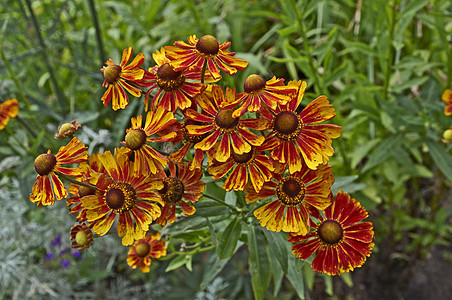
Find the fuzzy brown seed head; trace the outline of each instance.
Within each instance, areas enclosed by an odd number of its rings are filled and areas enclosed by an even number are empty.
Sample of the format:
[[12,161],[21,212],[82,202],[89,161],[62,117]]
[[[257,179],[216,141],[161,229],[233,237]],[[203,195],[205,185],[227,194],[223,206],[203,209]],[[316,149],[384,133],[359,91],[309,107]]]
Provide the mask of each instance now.
[[254,74],[252,74],[247,77],[244,84],[244,91],[247,93],[257,92],[257,91],[261,90],[266,86],[266,82],[265,81],[261,76]]
[[[81,186],[81,184],[78,188],[79,196],[81,198],[88,195],[95,195],[96,190],[93,188],[92,188],[85,186]],[[89,185],[89,180],[86,180],[82,182]]]
[[220,110],[215,118],[215,121],[216,125],[223,129],[231,129],[235,128],[238,124],[239,122],[239,118],[233,118],[232,115],[234,111],[233,109],[226,109],[224,110]]
[[291,111],[282,111],[276,115],[273,121],[272,125],[277,137],[283,140],[292,140],[298,137],[303,127],[303,124],[295,113]]
[[42,176],[48,175],[54,168],[57,162],[56,157],[49,153],[45,153],[47,154],[42,154],[40,155],[35,159],[34,166],[37,173]]
[[103,70],[105,81],[106,79],[107,83],[112,84],[116,82],[119,79],[122,69],[120,66],[116,65],[109,65]]
[[219,45],[218,41],[214,36],[210,35],[205,35],[199,39],[196,45],[196,49],[200,52],[207,55],[214,55],[218,53],[219,49]]
[[142,243],[138,243],[135,247],[136,255],[141,258],[143,258],[145,257],[149,254],[150,250],[150,246],[149,244],[145,242],[140,242]]
[[277,197],[284,205],[289,206],[295,206],[299,204],[304,200],[305,194],[305,186],[301,179],[295,178],[290,176],[290,177],[285,178],[281,181],[277,187],[276,192]]
[[145,132],[141,129],[132,129],[126,134],[125,139],[126,144],[129,149],[135,150],[139,149],[146,143],[146,139],[147,137]]
[[338,243],[342,240],[343,236],[343,231],[342,227],[337,221],[333,220],[326,220],[319,226],[318,231],[319,238],[325,243],[329,245],[334,245]]
[[245,165],[251,161],[253,160],[255,152],[253,148],[250,152],[245,153],[238,155],[240,154],[236,154],[233,150],[231,153],[232,158],[233,158],[236,163]]
[[179,77],[182,72],[182,71],[175,72],[173,68],[171,67],[169,63],[165,63],[159,67],[157,71],[157,75],[160,79],[168,81],[172,80],[176,80]]
[[110,209],[114,210],[117,213],[121,213],[126,212],[130,210],[135,206],[135,202],[137,198],[136,192],[134,188],[128,183],[119,182],[110,184],[107,190],[105,197],[106,203]]
[[163,180],[164,187],[159,191],[159,192],[162,197],[163,201],[167,202],[168,203],[176,203],[180,201],[181,200],[184,193],[185,189],[184,185],[181,180],[180,180],[176,178],[168,177]]

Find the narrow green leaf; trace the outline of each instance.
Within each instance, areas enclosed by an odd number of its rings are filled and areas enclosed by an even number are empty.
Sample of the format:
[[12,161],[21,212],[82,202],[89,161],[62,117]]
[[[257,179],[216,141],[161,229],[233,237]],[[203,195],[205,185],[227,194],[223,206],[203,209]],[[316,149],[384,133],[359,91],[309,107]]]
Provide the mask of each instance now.
[[270,268],[270,264],[263,237],[259,231],[256,235],[255,228],[251,223],[248,230],[248,246],[250,254],[249,259],[249,270],[251,275],[254,294],[257,300],[263,299],[266,290],[270,282],[271,276]]
[[231,257],[236,249],[237,243],[241,233],[242,228],[241,223],[241,218],[237,216],[235,219],[230,222],[220,237],[218,241],[217,250],[217,254],[219,258],[223,259]]
[[451,154],[447,152],[444,148],[436,142],[432,140],[427,140],[426,143],[430,151],[430,154],[433,160],[437,166],[446,177],[450,180],[452,180],[452,158]]
[[274,259],[270,259],[270,261],[273,277],[274,288],[273,295],[276,297],[279,293],[282,283],[284,275],[284,273],[279,263]]
[[289,242],[286,240],[287,234],[280,232],[275,232],[267,230],[265,228],[261,228],[266,237],[269,243],[271,253],[278,261],[285,274],[287,274],[288,270],[288,257],[290,246]]
[[382,143],[377,146],[369,157],[369,160],[365,166],[363,167],[362,172],[365,172],[378,165],[384,161],[389,157],[390,157],[394,149],[400,145],[401,141],[402,134],[400,133],[398,134],[392,135],[382,141]]
[[195,204],[196,212],[196,216],[209,217],[223,215],[228,215],[229,210],[226,206],[212,200],[204,199]]
[[184,255],[180,255],[171,261],[171,262],[165,270],[165,272],[168,272],[176,269],[186,264],[189,258],[191,258],[190,256]]
[[303,300],[305,299],[304,277],[302,273],[303,272],[297,272],[296,269],[296,262],[297,258],[293,255],[289,255],[289,267],[287,275],[287,277],[289,281],[292,285],[296,292],[299,298]]

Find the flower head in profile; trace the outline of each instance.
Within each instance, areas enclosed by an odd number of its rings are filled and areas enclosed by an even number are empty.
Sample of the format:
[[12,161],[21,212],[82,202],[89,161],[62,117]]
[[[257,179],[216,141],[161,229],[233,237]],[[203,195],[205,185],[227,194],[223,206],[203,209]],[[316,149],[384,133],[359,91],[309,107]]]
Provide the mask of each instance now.
[[37,180],[32,189],[32,192],[29,198],[31,202],[36,203],[38,206],[43,205],[53,205],[55,202],[55,198],[59,200],[68,196],[68,193],[65,187],[57,175],[62,174],[74,177],[78,177],[82,176],[82,170],[79,168],[69,168],[61,166],[64,164],[69,164],[80,163],[86,161],[88,157],[88,151],[84,151],[87,149],[75,136],[67,145],[61,147],[56,155],[51,154],[50,149],[47,153],[39,155],[35,160],[34,165],[37,174]]
[[294,93],[297,91],[297,87],[293,85],[284,86],[284,79],[277,79],[274,77],[266,82],[262,77],[256,74],[252,74],[247,77],[244,83],[244,92],[237,95],[237,97],[234,103],[241,105],[234,111],[233,116],[235,118],[242,116],[246,111],[255,112],[260,110],[261,106],[265,105],[274,110],[278,103],[285,104],[291,99],[289,95]]
[[[125,148],[116,148],[114,157],[110,151],[97,155],[109,176],[104,174],[100,174],[97,180],[96,187],[101,192],[100,194],[90,195],[81,198],[82,208],[86,210],[86,218],[93,230],[100,236],[105,235],[111,228],[117,216],[119,216],[118,220],[117,231],[119,237],[122,237],[122,244],[126,246],[131,244],[136,240],[143,238],[149,229],[149,225],[161,215],[161,210],[155,201],[159,201],[154,195],[153,190],[163,188],[162,182],[148,180],[148,176],[141,173],[134,174],[133,169],[133,163],[128,158]],[[159,203],[163,206],[163,201]]]
[[176,219],[176,207],[177,205],[181,207],[183,213],[188,216],[193,215],[196,210],[192,204],[197,202],[204,192],[205,184],[201,179],[203,175],[202,169],[198,168],[190,171],[188,167],[184,162],[177,163],[177,166],[173,161],[169,161],[168,165],[170,174],[168,177],[164,172],[157,173],[157,177],[162,181],[163,187],[155,192],[155,195],[164,202],[161,215],[155,222],[163,226],[167,224],[167,222],[174,223]]
[[155,137],[151,137],[156,134],[157,134],[169,126],[177,122],[172,112],[167,112],[163,107],[159,106],[155,111],[148,111],[144,125],[142,123],[142,116],[140,115],[131,118],[132,127],[128,129],[124,141],[120,143],[127,147],[127,154],[131,154],[133,151],[135,163],[133,173],[154,174],[167,165],[167,158],[151,147],[147,142],[165,142],[173,140],[176,136],[176,132],[169,132],[161,136]]
[[70,183],[68,190],[71,196],[66,199],[66,203],[69,208],[69,214],[78,214],[76,218],[77,221],[80,222],[86,221],[86,209],[83,209],[82,206],[81,199],[86,196],[93,195],[99,195],[102,193],[95,186],[97,182],[98,178],[101,173],[106,174],[105,168],[101,164],[97,154],[93,154],[88,157],[88,161],[80,164],[81,173],[82,175],[75,179],[81,183],[77,184]]
[[188,44],[182,41],[178,41],[174,43],[174,46],[169,46],[165,47],[167,57],[171,59],[170,63],[176,72],[185,69],[192,69],[200,71],[205,63],[209,75],[215,80],[219,80],[221,77],[218,68],[220,69],[229,75],[233,75],[239,70],[245,69],[249,62],[234,57],[235,52],[226,51],[230,46],[231,42],[226,42],[219,44],[217,39],[211,35],[206,35],[197,40],[195,35],[188,36]]
[[447,116],[452,115],[452,89],[446,89],[442,95],[442,99],[446,106],[444,109],[444,114]]
[[167,247],[165,244],[165,240],[160,240],[160,233],[153,234],[152,232],[143,238],[135,242],[133,246],[131,246],[128,253],[127,264],[134,269],[138,267],[141,272],[146,273],[150,271],[149,267],[151,263],[151,258],[159,258],[166,255],[166,251]]
[[297,258],[304,260],[315,253],[315,257],[311,265],[315,271],[332,275],[339,275],[345,272],[352,271],[354,268],[361,267],[369,256],[374,245],[373,240],[374,235],[372,223],[368,222],[360,222],[369,216],[365,209],[355,199],[351,199],[350,195],[341,191],[337,195],[332,205],[324,210],[324,216],[315,208],[310,209],[311,215],[316,218],[318,222],[311,221],[312,231],[304,235],[294,234],[290,234],[288,240],[295,245],[291,246],[292,252]]
[[58,134],[57,132],[54,136],[55,139],[62,139],[68,137],[72,137],[76,131],[77,132],[81,127],[81,125],[75,120],[74,120],[70,123],[65,123],[62,125],[58,127]]
[[[197,122],[186,118],[183,122],[178,128],[178,132],[181,136],[181,140],[183,141],[184,145],[179,149],[173,153],[168,157],[175,162],[182,162],[189,152],[193,145],[194,145],[201,141],[208,136],[208,134],[196,135],[191,135],[188,133],[187,126],[190,125],[205,125],[205,123]],[[194,153],[193,158],[189,164],[189,169],[192,171],[197,168],[201,168],[204,160],[204,151],[200,149],[194,149]]]
[[183,110],[191,106],[193,98],[205,88],[204,84],[200,82],[201,78],[201,73],[192,71],[188,69],[184,69],[179,71],[174,71],[174,68],[170,65],[170,61],[165,55],[165,49],[163,48],[159,51],[157,50],[153,55],[154,60],[158,65],[149,69],[149,75],[146,76],[146,84],[149,88],[145,96],[146,112],[148,109],[149,100],[151,91],[157,90],[157,91],[151,100],[151,109],[154,109],[159,106],[162,106],[165,110],[173,112],[178,108]]
[[19,102],[15,99],[10,99],[0,104],[0,130],[4,129],[7,124],[11,118],[15,118],[18,114],[19,106],[18,108]]
[[93,234],[91,230],[85,223],[84,223],[73,225],[70,231],[70,240],[72,240],[71,245],[72,248],[77,248],[78,252],[88,248],[92,245],[93,241]]
[[112,101],[112,110],[123,109],[128,105],[129,101],[126,91],[136,97],[141,97],[141,89],[133,85],[142,85],[141,80],[144,76],[146,71],[140,67],[144,61],[144,56],[141,52],[136,56],[130,64],[128,64],[132,56],[133,52],[132,48],[130,47],[124,50],[123,53],[120,65],[115,64],[110,58],[101,70],[104,76],[104,81],[102,86],[107,87],[107,90],[101,98],[105,107]]
[[259,221],[261,226],[266,228],[271,231],[298,232],[301,234],[307,234],[310,228],[308,211],[306,207],[310,205],[320,209],[324,209],[330,205],[332,200],[330,196],[331,192],[330,188],[334,181],[334,177],[331,170],[331,166],[322,165],[316,170],[312,170],[304,166],[300,171],[283,178],[279,175],[275,174],[273,180],[266,182],[258,193],[254,188],[248,185],[245,189],[247,202],[253,202],[258,200],[276,196],[277,199],[255,210],[254,214]]
[[214,146],[218,147],[214,158],[220,162],[225,162],[231,155],[232,151],[239,155],[250,152],[253,146],[260,146],[265,139],[263,136],[253,133],[249,129],[261,130],[268,126],[265,120],[232,118],[233,106],[228,106],[220,107],[223,102],[231,102],[235,97],[235,91],[227,88],[225,94],[220,86],[216,85],[212,89],[212,99],[205,93],[200,94],[197,98],[197,104],[203,109],[201,113],[191,109],[186,110],[186,117],[203,125],[189,125],[186,127],[189,134],[198,136],[208,134],[203,140],[195,144],[193,148],[205,151],[211,150]]
[[291,174],[300,170],[305,163],[310,169],[316,169],[319,165],[326,164],[334,151],[332,147],[332,138],[340,137],[341,127],[333,124],[316,124],[329,120],[335,116],[334,108],[329,103],[325,96],[321,96],[314,100],[308,105],[298,115],[296,111],[303,97],[304,92],[306,88],[306,83],[301,81],[297,82],[293,81],[288,84],[298,87],[297,92],[292,95],[292,99],[285,105],[278,104],[276,110],[270,110],[264,106],[261,110],[262,116],[268,119],[271,124],[271,131],[269,135],[280,141],[280,146],[274,149],[270,155],[273,159],[283,164],[287,164]]
[[217,180],[225,176],[230,170],[231,172],[224,181],[223,188],[227,191],[235,190],[238,191],[243,191],[248,183],[252,185],[255,191],[259,192],[263,185],[273,177],[274,166],[271,160],[264,152],[275,148],[279,144],[274,140],[266,140],[261,146],[253,147],[250,152],[247,152],[240,155],[232,151],[230,156],[226,161],[222,163],[215,161],[210,165],[208,169],[214,180]]

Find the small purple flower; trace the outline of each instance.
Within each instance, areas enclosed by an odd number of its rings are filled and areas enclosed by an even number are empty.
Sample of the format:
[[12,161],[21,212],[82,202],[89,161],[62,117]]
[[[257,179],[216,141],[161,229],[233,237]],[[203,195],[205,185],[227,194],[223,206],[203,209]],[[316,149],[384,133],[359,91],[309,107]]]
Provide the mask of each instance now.
[[65,268],[67,268],[69,266],[70,262],[69,260],[65,260],[61,262],[61,265]]
[[75,251],[72,253],[74,257],[78,258],[79,259],[83,258],[82,257],[81,252],[76,250],[77,251]]
[[67,251],[67,249],[61,249],[60,251],[60,255],[62,255],[66,253]]
[[49,260],[53,258],[54,255],[51,253],[46,253],[45,258],[45,259]]
[[58,236],[52,241],[51,246],[54,247],[59,246],[61,243],[61,237],[60,235]]

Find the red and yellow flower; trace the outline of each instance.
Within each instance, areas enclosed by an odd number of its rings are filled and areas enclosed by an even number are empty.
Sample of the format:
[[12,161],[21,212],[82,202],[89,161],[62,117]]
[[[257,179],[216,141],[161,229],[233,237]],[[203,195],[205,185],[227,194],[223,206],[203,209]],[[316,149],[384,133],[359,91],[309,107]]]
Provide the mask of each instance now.
[[0,104],[0,130],[4,129],[7,124],[11,118],[15,118],[18,114],[19,108],[19,104],[17,100],[15,99],[10,99]]
[[146,85],[149,89],[145,96],[146,112],[148,108],[150,93],[154,90],[158,90],[151,100],[151,108],[152,110],[161,105],[165,110],[173,112],[178,108],[183,110],[191,106],[193,98],[205,88],[204,84],[200,82],[201,78],[201,73],[192,71],[185,69],[178,71],[174,71],[173,67],[170,64],[170,60],[165,55],[165,49],[163,48],[159,51],[157,50],[153,55],[154,60],[158,65],[149,69],[149,74],[146,78]]
[[[198,135],[190,135],[187,129],[187,125],[203,125],[203,123],[197,122],[190,119],[185,119],[180,128],[179,131],[181,133],[184,144],[180,149],[173,153],[168,157],[175,162],[182,162],[187,155],[192,146],[196,144],[201,141],[208,136],[208,134]],[[189,168],[191,171],[198,168],[201,168],[204,160],[204,151],[200,149],[194,149],[194,153],[193,158],[189,164]]]
[[265,105],[273,110],[276,109],[278,103],[285,104],[292,99],[289,96],[297,91],[297,87],[292,85],[288,86],[284,85],[284,79],[277,79],[274,77],[266,82],[260,75],[253,74],[248,76],[244,84],[244,92],[237,95],[237,98],[234,103],[241,106],[234,111],[233,116],[235,118],[242,116],[246,111],[255,112],[259,111],[262,105]]
[[170,176],[168,176],[163,172],[158,173],[157,176],[163,184],[163,187],[155,192],[155,194],[164,204],[161,215],[155,222],[163,226],[167,224],[167,222],[174,223],[176,219],[176,204],[179,204],[184,214],[189,216],[194,214],[196,210],[192,203],[196,203],[203,194],[205,186],[204,182],[200,180],[203,175],[202,169],[198,168],[191,171],[185,163],[181,162],[177,164],[177,171],[175,162],[169,161],[168,168],[169,166]]
[[133,52],[132,48],[130,47],[124,50],[123,53],[120,65],[116,65],[110,58],[106,63],[106,67],[100,68],[104,75],[104,81],[102,86],[107,87],[107,90],[101,98],[105,107],[112,101],[112,110],[123,109],[128,105],[129,101],[126,91],[136,97],[141,97],[141,89],[133,85],[142,85],[141,80],[144,76],[146,71],[140,67],[144,61],[144,56],[141,52],[136,56],[130,64],[128,64],[132,56]]
[[77,221],[80,222],[86,221],[86,209],[82,208],[81,198],[90,195],[100,195],[101,191],[97,190],[95,186],[97,182],[98,178],[101,173],[107,174],[104,167],[103,167],[98,158],[97,154],[93,154],[89,156],[87,164],[86,162],[81,163],[79,167],[82,171],[82,176],[75,179],[82,184],[70,184],[68,190],[72,196],[66,199],[66,203],[69,208],[69,214],[78,214],[76,218]]
[[248,182],[250,182],[256,192],[259,192],[263,185],[273,177],[274,166],[272,161],[264,152],[270,150],[278,146],[277,140],[266,140],[261,146],[253,147],[251,151],[240,155],[232,151],[230,156],[224,163],[215,162],[209,166],[209,172],[215,181],[223,177],[231,170],[231,172],[224,182],[223,187],[226,191],[236,190],[237,191],[243,191]]
[[360,222],[369,216],[365,209],[355,199],[351,199],[350,195],[341,191],[336,196],[335,200],[332,205],[325,209],[324,216],[317,210],[313,208],[310,209],[311,215],[316,218],[319,222],[315,222],[311,220],[313,231],[305,235],[290,234],[288,240],[294,244],[291,248],[294,255],[298,258],[304,260],[315,253],[315,257],[311,265],[314,270],[323,273],[330,275],[339,275],[345,272],[351,271],[355,268],[362,266],[370,254],[375,243],[372,242],[374,235],[372,223],[368,222]]
[[446,106],[444,109],[444,114],[447,116],[452,115],[452,89],[446,89],[442,95],[442,99]]
[[134,173],[138,173],[149,174],[149,172],[155,174],[167,165],[167,158],[154,149],[145,142],[165,142],[173,140],[176,136],[176,132],[169,132],[163,136],[151,137],[155,134],[157,134],[169,126],[177,122],[172,112],[167,112],[164,108],[159,106],[155,111],[148,111],[144,127],[142,123],[142,116],[138,114],[137,118],[131,117],[132,128],[127,129],[125,139],[121,144],[127,147],[127,154],[134,153],[134,159],[137,163],[134,166]]
[[256,192],[254,188],[248,185],[245,189],[247,202],[253,202],[258,200],[276,196],[277,199],[255,210],[254,214],[259,221],[261,226],[266,228],[272,231],[297,232],[301,234],[307,234],[310,228],[308,211],[306,206],[311,205],[319,209],[324,209],[330,205],[332,200],[330,196],[331,192],[330,188],[334,181],[334,177],[331,170],[331,166],[322,165],[316,170],[312,170],[303,165],[302,170],[284,178],[279,175],[275,174],[273,179],[265,183],[260,191]]
[[129,160],[125,148],[116,148],[114,157],[109,150],[103,154],[98,154],[99,159],[109,176],[100,173],[96,184],[96,188],[101,191],[100,195],[87,195],[81,199],[83,209],[86,209],[86,218],[95,233],[101,236],[105,235],[110,229],[114,222],[117,216],[119,216],[117,228],[118,236],[122,238],[122,244],[126,246],[131,244],[136,240],[143,238],[148,230],[151,223],[160,216],[161,210],[157,202],[163,205],[164,203],[155,198],[153,190],[162,188],[163,186],[161,182],[153,180],[148,180],[148,177],[140,173],[134,175],[133,168],[133,163]]
[[267,107],[263,106],[260,113],[271,122],[271,131],[269,135],[280,141],[280,147],[275,148],[271,153],[271,157],[275,160],[283,164],[287,164],[291,174],[302,169],[303,161],[310,169],[315,169],[320,165],[326,164],[334,151],[332,147],[332,138],[338,138],[342,130],[341,127],[333,124],[316,124],[329,120],[335,116],[334,108],[329,103],[326,96],[321,96],[314,100],[301,111],[298,115],[296,111],[301,101],[306,87],[306,83],[301,81],[292,81],[287,85],[292,86],[297,86],[298,89],[296,93],[292,95],[292,99],[285,105],[278,104],[276,110],[269,110]]
[[189,108],[186,112],[186,117],[203,125],[187,125],[186,127],[189,134],[199,136],[209,133],[203,140],[195,144],[193,148],[208,151],[216,145],[218,147],[214,158],[220,162],[225,162],[231,155],[232,150],[239,155],[250,152],[253,146],[257,147],[261,145],[265,139],[263,136],[256,134],[245,128],[259,130],[263,130],[268,126],[266,121],[262,119],[248,119],[232,118],[233,106],[228,106],[220,107],[225,101],[230,104],[235,97],[235,91],[227,88],[225,94],[220,86],[216,85],[212,87],[212,98],[208,97],[206,93],[201,93],[197,98],[197,102],[202,110],[202,114]]
[[188,36],[188,44],[183,41],[178,41],[174,43],[174,46],[169,46],[165,47],[167,57],[171,59],[170,65],[173,67],[176,72],[186,69],[193,69],[196,71],[201,71],[205,63],[210,76],[215,80],[219,80],[221,76],[218,69],[219,68],[229,75],[233,75],[239,70],[245,69],[249,62],[234,57],[235,52],[226,51],[230,46],[231,42],[226,42],[219,44],[216,38],[211,35],[206,35],[197,40],[195,35]]
[[74,177],[78,177],[82,176],[82,170],[79,168],[68,168],[61,166],[64,164],[69,164],[80,163],[86,161],[88,157],[87,147],[75,137],[66,145],[61,147],[56,155],[51,154],[49,149],[47,153],[39,155],[35,160],[34,165],[37,174],[37,181],[32,188],[32,192],[29,198],[31,202],[36,203],[38,206],[43,205],[53,205],[55,202],[55,198],[59,200],[68,196],[68,193],[65,187],[57,175],[62,174]]
[[158,233],[154,234],[150,233],[145,237],[137,241],[129,250],[128,254],[127,263],[130,266],[134,269],[139,268],[144,274],[150,271],[151,258],[159,258],[163,256],[166,256],[167,252],[166,251],[167,247],[165,244],[165,240],[160,240],[160,234]]

